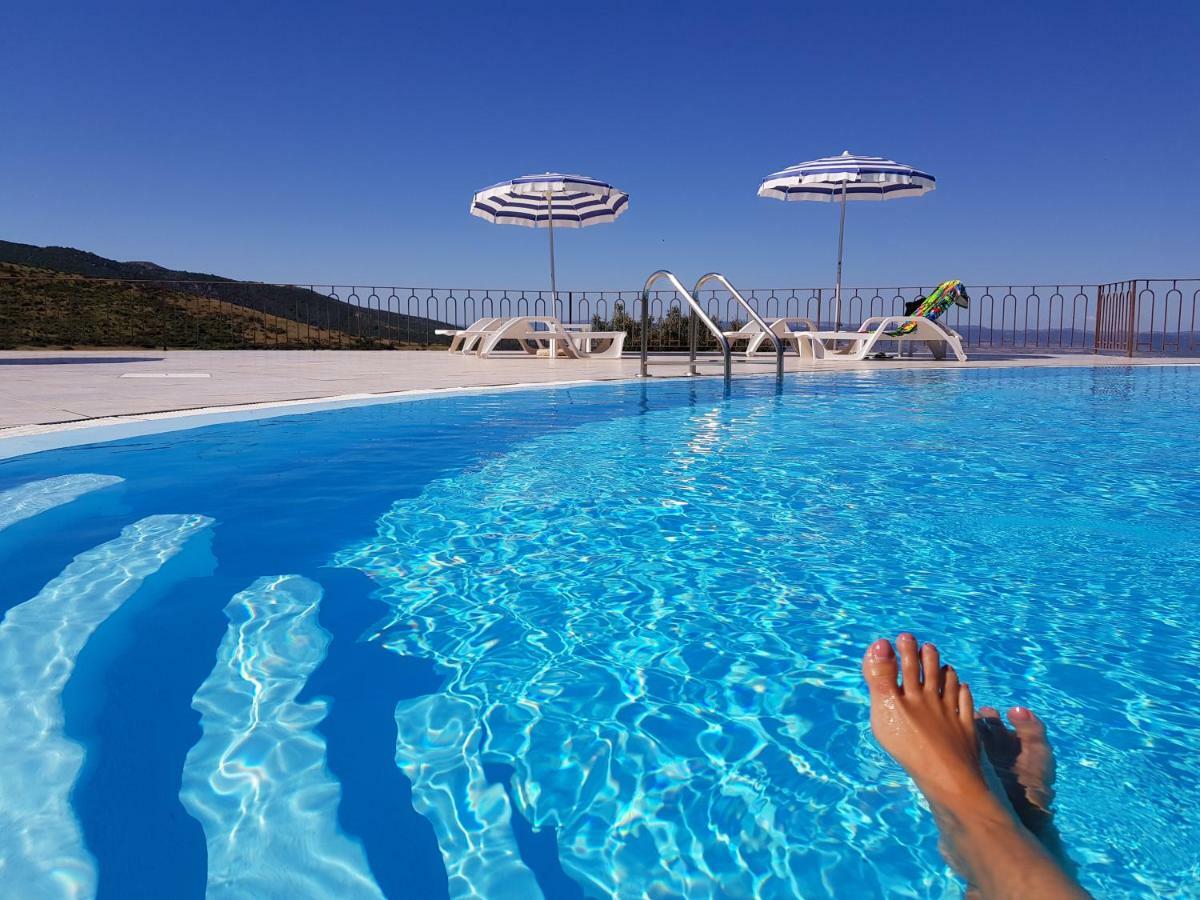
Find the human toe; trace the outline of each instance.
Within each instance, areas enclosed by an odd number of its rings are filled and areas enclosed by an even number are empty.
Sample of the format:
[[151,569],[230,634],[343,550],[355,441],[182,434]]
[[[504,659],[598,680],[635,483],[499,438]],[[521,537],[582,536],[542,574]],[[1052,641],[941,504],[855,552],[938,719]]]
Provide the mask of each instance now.
[[942,688],[942,682],[945,674],[942,670],[939,651],[934,644],[927,642],[921,646],[920,651],[921,664],[924,675],[924,686],[925,690],[936,695]]
[[1008,711],[1008,719],[1014,730],[1023,743],[1044,743],[1046,739],[1045,725],[1032,711],[1025,707],[1015,706]]
[[899,634],[896,641],[896,648],[899,654],[904,687],[906,692],[918,690],[921,684],[919,649],[915,636],[907,632]]
[[943,676],[942,697],[946,708],[952,713],[956,712],[957,708],[958,698],[960,683],[958,674],[956,670],[953,666],[947,665]]
[[864,656],[862,667],[864,676],[872,696],[894,694],[897,690],[898,661],[892,646],[888,640],[881,638],[872,643]]
[[994,733],[1004,728],[1003,722],[997,709],[990,706],[982,706],[976,711],[975,716],[976,720],[980,727],[981,732]]
[[959,688],[958,697],[958,713],[960,720],[964,727],[974,728],[974,709],[973,696],[970,688],[968,684],[962,683]]

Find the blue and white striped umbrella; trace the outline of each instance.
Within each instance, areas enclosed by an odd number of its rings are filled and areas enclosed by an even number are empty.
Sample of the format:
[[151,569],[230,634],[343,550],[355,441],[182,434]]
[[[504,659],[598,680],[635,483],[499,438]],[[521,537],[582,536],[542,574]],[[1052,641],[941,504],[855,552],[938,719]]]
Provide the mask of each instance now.
[[470,213],[493,223],[549,229],[550,264],[552,297],[557,302],[554,243],[555,227],[580,228],[612,222],[628,209],[629,195],[608,184],[585,176],[546,173],[539,175],[528,175],[488,187],[473,195]]
[[835,201],[844,194],[847,200],[887,200],[921,195],[936,188],[934,176],[903,164],[880,157],[855,156],[846,151],[840,156],[828,157],[798,164],[766,177],[758,190],[758,196],[790,201]]
[[757,196],[790,201],[841,201],[836,286],[835,328],[841,328],[841,289],[846,202],[853,200],[881,201],[922,195],[936,188],[936,180],[933,175],[883,157],[857,156],[844,151],[842,155],[822,158],[798,164],[767,176],[760,185]]
[[554,227],[580,228],[613,221],[628,208],[628,195],[608,184],[584,176],[547,173],[540,175],[530,175],[497,184],[476,193],[472,198],[471,214],[495,223],[521,225],[527,227],[551,227],[551,214]]

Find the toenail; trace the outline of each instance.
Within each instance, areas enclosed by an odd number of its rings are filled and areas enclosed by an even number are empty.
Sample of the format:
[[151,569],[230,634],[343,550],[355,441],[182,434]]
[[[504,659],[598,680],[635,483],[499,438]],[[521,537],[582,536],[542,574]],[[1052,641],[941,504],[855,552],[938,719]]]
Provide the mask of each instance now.
[[898,640],[911,641],[915,641],[915,637],[912,633],[904,632],[898,635]]
[[891,644],[885,639],[879,639],[871,645],[869,652],[872,657],[877,659],[884,660],[893,658],[894,654]]
[[1010,720],[1015,720],[1026,721],[1032,719],[1032,714],[1029,709],[1017,706],[1010,710],[1009,715]]

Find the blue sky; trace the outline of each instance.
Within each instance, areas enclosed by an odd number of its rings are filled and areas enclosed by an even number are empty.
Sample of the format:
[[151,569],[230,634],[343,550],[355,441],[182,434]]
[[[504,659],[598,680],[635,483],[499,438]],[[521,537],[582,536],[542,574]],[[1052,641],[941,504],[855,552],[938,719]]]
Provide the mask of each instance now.
[[887,156],[936,174],[939,190],[918,199],[852,204],[847,212],[847,285],[923,284],[954,276],[972,283],[1087,282],[1137,276],[1200,276],[1200,3],[1084,3],[583,3],[551,3],[33,3],[10,5],[0,66],[0,239],[74,246],[111,256],[258,280],[538,288],[546,282],[546,232],[488,224],[466,213],[472,191],[508,177],[551,169],[591,174],[630,192],[630,211],[614,224],[560,234],[560,288],[633,290],[653,268],[670,267],[689,279],[716,268],[744,287],[829,285],[836,255],[836,206],[761,200],[754,195],[761,176],[795,162],[843,151]]

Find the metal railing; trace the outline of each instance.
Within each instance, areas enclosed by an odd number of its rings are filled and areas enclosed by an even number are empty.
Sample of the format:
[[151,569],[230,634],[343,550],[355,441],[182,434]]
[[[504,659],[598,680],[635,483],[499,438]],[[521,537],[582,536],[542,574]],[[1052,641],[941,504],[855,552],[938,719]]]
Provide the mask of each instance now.
[[[700,277],[692,291],[692,296],[698,296],[706,284],[717,283],[737,304],[768,338],[776,355],[776,367],[778,378],[784,375],[784,342],[772,329],[770,324],[766,322],[738,290],[720,273],[713,272]],[[696,350],[696,329],[693,328],[690,344],[691,357],[694,361]],[[725,341],[727,347],[730,341]]]
[[694,297],[671,271],[659,270],[648,277],[641,294],[640,375],[644,377],[648,375],[650,326],[650,290],[658,281],[664,280],[673,285],[675,293],[687,302],[689,309],[689,355],[688,368],[691,375],[697,375],[698,323],[702,321],[721,353],[725,380],[731,378],[732,358],[730,343],[720,328],[704,311]]
[[[641,344],[643,328],[638,304],[644,293],[647,307],[646,341],[651,352],[690,351],[694,310],[675,285],[640,291],[560,291],[556,304],[546,290],[427,288],[352,284],[273,284],[225,281],[112,280],[29,272],[0,264],[0,347],[74,346],[81,347],[313,348],[355,349],[445,347],[434,330],[496,316],[554,315],[566,323],[590,323],[602,330],[626,330],[634,347]],[[1187,354],[1200,350],[1200,279],[1133,279],[1107,284],[969,285],[970,308],[951,308],[944,321],[962,335],[965,347],[975,350]],[[786,288],[743,290],[735,297],[728,285],[702,279],[693,292],[699,310],[719,329],[731,330],[750,321],[752,312],[766,322],[785,317],[809,317],[822,329],[832,328],[833,288]],[[852,324],[872,316],[903,314],[905,305],[932,291],[934,284],[843,289],[843,317]],[[699,350],[719,351],[719,342],[707,327],[697,335]]]
[[1198,345],[1197,325],[1200,300],[1200,279],[1136,279],[1103,285],[1098,287],[1095,336],[1096,351],[1120,351],[1131,357],[1138,353],[1187,354],[1194,352]]

